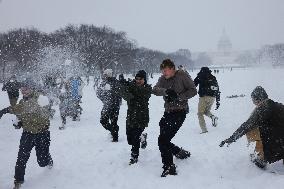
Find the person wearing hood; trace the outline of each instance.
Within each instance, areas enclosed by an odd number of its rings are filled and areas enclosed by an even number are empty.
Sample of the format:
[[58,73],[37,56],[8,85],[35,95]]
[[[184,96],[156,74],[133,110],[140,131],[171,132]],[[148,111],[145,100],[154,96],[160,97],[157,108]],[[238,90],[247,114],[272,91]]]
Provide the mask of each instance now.
[[124,79],[120,79],[121,87],[121,91],[122,89],[121,95],[123,99],[127,101],[128,108],[127,112],[126,125],[126,131],[128,144],[132,146],[131,152],[130,165],[138,162],[140,144],[141,144],[141,148],[145,149],[147,145],[146,138],[147,140],[147,133],[142,134],[145,129],[148,125],[149,121],[149,100],[151,96],[152,90],[151,86],[147,84],[147,75],[144,70],[140,70],[136,75],[134,81],[128,82]]
[[19,96],[20,83],[17,80],[15,75],[13,75],[9,80],[9,81],[4,84],[2,90],[3,91],[7,91],[8,96],[11,107],[12,106],[16,105],[18,100]]
[[102,107],[100,122],[104,128],[110,132],[112,136],[112,141],[114,142],[118,142],[118,137],[119,127],[117,123],[118,121],[119,112],[122,99],[119,95],[119,89],[118,91],[119,81],[115,79],[117,78],[112,77],[112,69],[106,69],[103,74],[102,82],[101,83],[96,92],[97,96],[103,103],[103,109]]
[[38,163],[40,167],[47,167],[51,168],[53,165],[53,161],[49,152],[50,140],[50,133],[49,129],[50,123],[50,113],[47,106],[45,107],[40,106],[38,102],[39,93],[35,89],[35,83],[30,80],[27,80],[21,84],[21,91],[23,95],[23,99],[16,105],[5,108],[0,111],[0,118],[7,113],[14,114],[18,117],[20,121],[16,129],[23,128],[23,132],[21,137],[17,160],[15,168],[15,173],[14,178],[15,188],[19,188],[20,185],[24,183],[24,179],[26,166],[31,152],[34,146],[35,148]]
[[284,160],[284,105],[280,103],[274,101],[268,98],[266,91],[260,85],[253,90],[251,94],[252,101],[256,107],[247,121],[242,124],[229,138],[221,142],[220,147],[222,147],[226,144],[230,145],[232,143],[236,141],[244,135],[249,135],[249,142],[256,140],[256,146],[255,150],[256,156],[251,159],[254,164],[260,168],[264,169],[268,163],[273,163],[280,160]]
[[196,87],[199,86],[199,90],[198,92],[200,99],[199,97],[198,110],[198,114],[199,123],[201,130],[201,134],[203,133],[207,133],[208,131],[206,125],[205,118],[204,120],[204,115],[208,116],[212,121],[212,126],[216,127],[218,118],[211,113],[212,104],[213,106],[216,97],[216,110],[218,109],[220,105],[219,100],[220,102],[220,93],[218,83],[216,79],[216,77],[211,74],[211,70],[207,67],[202,67],[196,78],[194,80]]

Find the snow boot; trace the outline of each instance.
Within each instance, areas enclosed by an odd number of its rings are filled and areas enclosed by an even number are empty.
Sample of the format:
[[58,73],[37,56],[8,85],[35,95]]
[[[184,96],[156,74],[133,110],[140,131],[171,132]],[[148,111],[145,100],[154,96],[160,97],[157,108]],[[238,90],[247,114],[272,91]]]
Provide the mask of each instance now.
[[14,181],[14,185],[13,189],[20,189],[21,185],[25,182],[21,181],[15,181],[17,180]]
[[147,147],[147,133],[143,133],[140,138],[141,144],[141,148],[144,149]]
[[132,152],[131,155],[130,161],[129,164],[130,165],[134,164],[138,162],[138,154],[136,154]]
[[118,132],[111,132],[112,138],[112,142],[118,142]]
[[138,158],[131,157],[129,164],[130,165],[132,165],[138,162]]
[[177,175],[176,168],[177,167],[173,164],[169,166],[165,166],[164,164],[163,169],[164,169],[161,175],[161,177],[165,177],[169,175]]
[[253,161],[253,162],[257,167],[261,169],[265,169],[267,164],[265,161],[259,158],[255,158]]
[[181,148],[180,152],[174,156],[176,156],[176,158],[181,159],[186,159],[190,157],[191,156],[190,152],[185,150]]
[[213,115],[211,117],[212,122],[212,126],[215,127],[217,127],[218,123],[218,117],[217,117]]

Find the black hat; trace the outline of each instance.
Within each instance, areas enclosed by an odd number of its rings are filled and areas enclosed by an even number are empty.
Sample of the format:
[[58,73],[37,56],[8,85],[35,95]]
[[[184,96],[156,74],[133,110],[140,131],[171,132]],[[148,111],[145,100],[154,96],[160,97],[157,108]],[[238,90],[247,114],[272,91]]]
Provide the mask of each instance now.
[[212,71],[207,67],[202,67],[200,71],[200,72],[207,73],[211,73]]
[[143,78],[145,82],[146,85],[147,83],[147,73],[143,70],[139,70],[135,76],[135,78],[138,77]]
[[251,97],[253,100],[262,101],[268,98],[268,96],[265,90],[261,86],[257,86],[253,91],[251,94]]

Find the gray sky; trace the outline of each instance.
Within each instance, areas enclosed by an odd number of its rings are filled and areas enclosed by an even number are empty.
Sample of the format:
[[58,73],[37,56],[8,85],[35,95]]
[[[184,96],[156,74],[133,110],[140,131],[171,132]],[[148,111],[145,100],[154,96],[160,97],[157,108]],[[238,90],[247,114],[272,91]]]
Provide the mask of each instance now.
[[107,25],[119,31],[123,31],[127,32],[129,37],[136,40],[140,46],[161,50],[167,52],[175,51],[180,48],[187,48],[193,51],[199,51],[216,50],[217,42],[224,27],[231,40],[235,50],[253,49],[258,48],[265,44],[271,44],[279,42],[284,42],[284,0],[0,0],[0,32],[19,27],[34,27],[47,32],[53,31],[70,23],[75,24],[93,24],[99,26]]

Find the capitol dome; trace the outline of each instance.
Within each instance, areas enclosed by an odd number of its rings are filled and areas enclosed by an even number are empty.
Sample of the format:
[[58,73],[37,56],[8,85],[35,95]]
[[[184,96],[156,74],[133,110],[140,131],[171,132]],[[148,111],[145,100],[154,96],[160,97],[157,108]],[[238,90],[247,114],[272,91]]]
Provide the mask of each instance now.
[[223,32],[223,33],[218,42],[218,51],[222,53],[227,54],[231,52],[232,50],[232,44],[230,40],[225,31],[224,29]]

